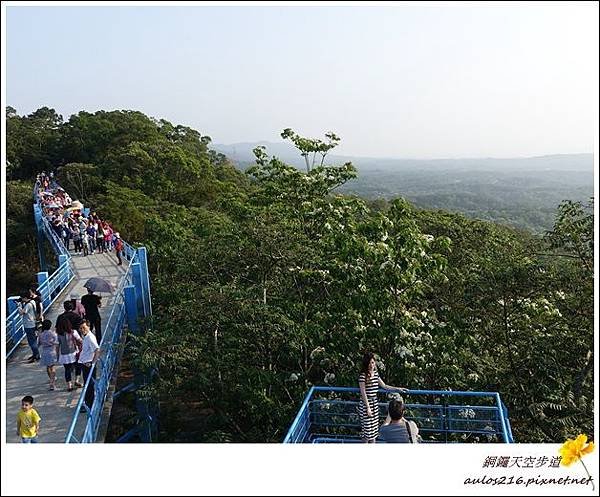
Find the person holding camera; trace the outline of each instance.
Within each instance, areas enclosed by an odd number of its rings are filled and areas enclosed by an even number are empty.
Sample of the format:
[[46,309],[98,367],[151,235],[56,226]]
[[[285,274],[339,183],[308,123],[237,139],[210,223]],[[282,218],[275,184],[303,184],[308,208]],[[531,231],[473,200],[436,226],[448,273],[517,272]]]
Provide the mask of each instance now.
[[28,358],[28,362],[31,363],[40,360],[40,355],[38,345],[36,328],[37,328],[38,315],[35,302],[28,293],[22,295],[20,300],[18,301],[19,305],[19,314],[22,316],[23,324],[28,344],[33,354]]

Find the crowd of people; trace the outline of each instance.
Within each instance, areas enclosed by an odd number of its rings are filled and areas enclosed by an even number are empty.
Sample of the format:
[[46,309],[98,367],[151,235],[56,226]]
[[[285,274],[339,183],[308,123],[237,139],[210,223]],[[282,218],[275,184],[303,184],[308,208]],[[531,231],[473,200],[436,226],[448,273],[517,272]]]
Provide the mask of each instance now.
[[[75,374],[75,387],[80,388],[84,386],[89,377],[91,377],[84,396],[85,407],[81,407],[81,412],[91,409],[94,401],[95,393],[94,375],[92,371],[94,365],[98,358],[100,349],[95,336],[90,330],[89,322],[83,319],[79,325],[79,332],[73,329],[68,318],[58,321],[55,330],[52,329],[52,323],[49,319],[42,322],[42,329],[39,339],[39,348],[41,355],[41,360],[46,369],[50,381],[49,390],[55,390],[56,375],[55,368],[57,364],[63,364],[68,392],[74,389],[72,379]],[[21,443],[38,443],[39,429],[41,418],[33,406],[34,400],[32,396],[25,396],[21,403],[21,409],[17,415],[17,434],[21,439]]]
[[[27,293],[23,294],[19,302],[19,311],[22,315],[27,338],[32,354],[27,361],[31,363],[39,362],[45,367],[49,382],[48,391],[56,390],[56,366],[63,365],[66,388],[69,392],[82,387],[91,376],[84,398],[85,405],[91,410],[94,399],[95,378],[91,371],[99,356],[101,337],[101,323],[99,311],[102,298],[89,289],[88,294],[79,299],[78,294],[71,294],[70,299],[63,303],[64,312],[58,316],[54,325],[49,319],[44,319],[41,297],[32,289]],[[29,413],[34,399],[23,401],[23,408],[18,415],[18,431],[24,443],[35,443],[37,439],[37,430],[25,421],[23,412]]]
[[[82,297],[74,293],[63,304],[64,312],[58,316],[55,323],[45,318],[42,297],[33,286],[29,291],[22,294],[17,302],[31,354],[27,361],[43,365],[48,378],[48,391],[54,391],[57,387],[57,366],[63,366],[66,390],[70,392],[78,388],[82,388],[91,376],[84,397],[83,411],[92,407],[95,389],[93,367],[98,358],[102,334],[99,308],[103,305],[101,297],[90,290]],[[37,201],[44,215],[67,250],[86,256],[91,254],[115,251],[118,265],[122,265],[123,241],[108,222],[102,219],[94,212],[86,212],[81,203],[72,199],[56,182],[53,174],[40,173],[36,180]],[[23,443],[38,443],[40,416],[33,407],[34,397],[27,396],[22,399],[22,407],[17,416],[17,432]]]
[[119,233],[115,231],[109,222],[100,218],[95,212],[86,212],[82,203],[72,199],[55,181],[52,173],[48,174],[43,172],[38,175],[36,181],[38,201],[44,215],[49,222],[51,227],[67,249],[83,256],[87,256],[97,253],[108,253],[114,250],[117,258],[117,265],[122,265],[122,257],[124,245]]

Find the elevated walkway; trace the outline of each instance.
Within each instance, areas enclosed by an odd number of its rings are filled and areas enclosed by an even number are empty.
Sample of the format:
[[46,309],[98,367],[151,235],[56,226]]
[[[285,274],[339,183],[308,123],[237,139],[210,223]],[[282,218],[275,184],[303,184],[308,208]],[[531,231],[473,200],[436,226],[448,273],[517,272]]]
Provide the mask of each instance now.
[[[7,441],[21,442],[15,431],[15,417],[20,407],[22,396],[31,395],[35,400],[35,406],[42,418],[40,442],[49,443],[60,443],[64,442],[82,390],[66,391],[63,366],[56,366],[57,382],[57,390],[48,392],[48,379],[45,367],[38,362],[31,364],[26,362],[31,352],[26,340],[22,340],[6,362]],[[58,315],[64,312],[63,303],[73,292],[83,296],[88,292],[82,285],[91,277],[100,277],[117,285],[128,268],[127,260],[122,266],[117,266],[114,252],[110,254],[96,254],[85,257],[73,253],[71,261],[74,276],[72,280],[62,291],[50,308],[46,310],[44,317],[55,323]],[[113,308],[115,296],[103,294],[103,302],[100,312],[103,328]]]
[[[90,376],[83,388],[68,392],[65,385],[63,366],[56,365],[57,390],[48,391],[48,378],[44,367],[37,363],[30,364],[25,361],[32,354],[26,342],[22,319],[17,309],[17,297],[9,297],[6,324],[6,412],[7,442],[21,442],[16,435],[16,417],[22,396],[29,395],[34,397],[36,407],[42,419],[39,439],[41,443],[89,443],[102,442],[110,415],[115,383],[127,333],[140,333],[143,329],[143,321],[152,315],[146,251],[144,247],[135,248],[124,242],[123,265],[118,267],[115,252],[85,256],[68,251],[43,215],[36,186],[34,190],[34,213],[37,229],[38,245],[41,267],[46,266],[42,246],[44,239],[48,240],[58,258],[58,268],[50,275],[46,272],[37,273],[38,287],[44,309],[44,318],[55,323],[58,315],[63,312],[63,304],[73,292],[83,296],[88,291],[82,286],[91,277],[100,277],[115,284],[114,294],[104,294],[100,313],[102,320],[102,339],[99,359],[93,367],[96,377],[94,385],[95,399],[91,409],[85,406],[83,393],[92,381]],[[147,404],[138,402],[142,416],[136,428],[127,437],[132,440],[137,434],[142,441],[150,441],[151,425],[154,421],[147,413]],[[140,385],[144,374],[137,374],[137,385],[128,386],[128,392]]]

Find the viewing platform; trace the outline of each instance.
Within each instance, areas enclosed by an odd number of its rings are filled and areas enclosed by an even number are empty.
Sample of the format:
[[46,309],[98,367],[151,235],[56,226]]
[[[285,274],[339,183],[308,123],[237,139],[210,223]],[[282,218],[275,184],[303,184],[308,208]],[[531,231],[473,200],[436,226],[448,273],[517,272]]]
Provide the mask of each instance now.
[[[416,423],[423,443],[514,443],[507,409],[496,392],[482,392],[411,390],[401,394],[384,390],[378,390],[381,424],[387,418],[388,402],[398,395],[402,395],[406,409],[405,418]],[[360,392],[358,388],[342,387],[322,387],[314,386],[309,390],[298,413],[285,438],[283,443],[360,443],[360,421],[358,411]]]

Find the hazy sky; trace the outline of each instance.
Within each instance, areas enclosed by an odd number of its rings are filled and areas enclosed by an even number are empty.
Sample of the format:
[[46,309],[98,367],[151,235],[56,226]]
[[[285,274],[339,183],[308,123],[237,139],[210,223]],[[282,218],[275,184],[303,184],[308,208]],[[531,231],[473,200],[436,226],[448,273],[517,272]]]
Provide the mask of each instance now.
[[276,141],[282,128],[291,127],[304,135],[319,136],[332,129],[342,137],[339,154],[422,158],[491,156],[505,157],[593,151],[594,123],[597,115],[598,69],[598,4],[568,6],[496,5],[349,7],[345,6],[323,7],[235,7],[7,7],[7,103],[23,115],[43,106],[53,107],[66,118],[79,110],[136,109],[155,117],[190,126],[212,137],[215,143],[267,140]]

